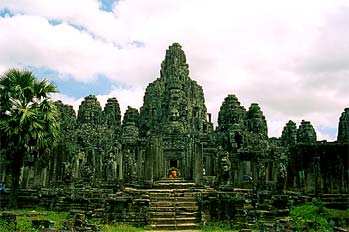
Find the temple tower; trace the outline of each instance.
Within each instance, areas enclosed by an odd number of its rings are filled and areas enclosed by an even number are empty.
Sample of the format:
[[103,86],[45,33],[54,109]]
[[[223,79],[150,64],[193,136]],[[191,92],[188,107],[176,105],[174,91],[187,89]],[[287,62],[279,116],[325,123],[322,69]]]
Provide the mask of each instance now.
[[144,104],[141,108],[140,113],[140,133],[148,139],[149,148],[147,154],[148,159],[153,160],[154,165],[151,179],[156,180],[165,177],[171,169],[176,169],[179,173],[181,177],[188,179],[195,179],[200,183],[198,175],[202,174],[202,150],[198,138],[200,134],[207,133],[212,127],[207,119],[207,111],[202,87],[189,78],[189,69],[184,52],[178,43],[173,43],[166,52],[165,58],[161,65],[160,77],[148,85],[144,98]]

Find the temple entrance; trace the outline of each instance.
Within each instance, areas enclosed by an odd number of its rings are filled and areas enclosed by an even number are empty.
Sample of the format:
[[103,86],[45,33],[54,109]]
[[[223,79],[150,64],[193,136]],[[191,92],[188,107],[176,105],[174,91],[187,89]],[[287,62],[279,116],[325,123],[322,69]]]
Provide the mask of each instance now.
[[167,161],[167,173],[168,177],[173,178],[180,176],[179,170],[179,166],[180,166],[179,160],[175,159],[170,159],[168,160]]
[[178,168],[178,160],[169,160],[169,164],[171,165],[168,165],[172,168]]

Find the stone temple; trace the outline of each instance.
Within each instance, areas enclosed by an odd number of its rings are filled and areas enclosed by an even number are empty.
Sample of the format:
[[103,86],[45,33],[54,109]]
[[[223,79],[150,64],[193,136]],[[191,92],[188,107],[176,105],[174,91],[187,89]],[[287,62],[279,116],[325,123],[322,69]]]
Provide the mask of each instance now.
[[[303,120],[299,127],[292,121],[287,122],[280,138],[269,138],[266,118],[258,103],[253,103],[246,109],[234,94],[226,96],[221,105],[216,129],[211,121],[211,114],[207,112],[203,90],[198,83],[190,78],[188,62],[180,44],[174,43],[167,49],[165,58],[161,64],[160,76],[147,86],[143,101],[143,106],[139,109],[128,107],[121,122],[120,106],[116,98],[109,98],[103,109],[95,96],[89,95],[82,102],[76,115],[72,107],[59,101],[56,104],[61,114],[61,138],[58,147],[50,149],[49,155],[41,156],[34,153],[25,158],[20,185],[24,189],[35,189],[40,192],[44,189],[54,195],[61,191],[71,194],[80,195],[87,189],[89,193],[103,189],[111,189],[114,194],[119,191],[129,195],[125,189],[153,189],[158,187],[169,179],[170,172],[175,170],[177,174],[175,178],[197,189],[209,189],[216,198],[222,200],[222,213],[204,213],[206,205],[217,204],[213,201],[201,206],[201,212],[195,219],[203,222],[204,215],[208,215],[212,218],[231,219],[229,208],[243,207],[232,205],[218,197],[218,191],[229,192],[239,189],[249,189],[255,193],[262,191],[270,191],[270,195],[287,191],[299,192],[305,194],[343,194],[348,194],[349,164],[349,108],[345,109],[339,118],[338,137],[336,142],[317,141],[316,132],[310,121]],[[10,187],[11,173],[9,168],[10,160],[1,152],[0,181]],[[119,216],[115,213],[113,221],[121,220]],[[201,205],[205,195],[201,191]],[[108,198],[101,197],[105,204]],[[343,199],[336,202],[343,205]],[[144,219],[145,225],[150,222]],[[133,220],[123,218],[129,222]],[[239,215],[235,210],[234,215]],[[133,195],[132,199],[138,198]]]

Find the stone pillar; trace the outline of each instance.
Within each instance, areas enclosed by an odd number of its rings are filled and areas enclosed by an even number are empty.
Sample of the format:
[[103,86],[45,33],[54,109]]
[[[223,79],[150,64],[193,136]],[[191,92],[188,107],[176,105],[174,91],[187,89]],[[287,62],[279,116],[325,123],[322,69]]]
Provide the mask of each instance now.
[[153,182],[153,159],[154,145],[152,142],[152,140],[151,139],[147,145],[146,152],[144,172],[145,176],[144,184],[147,186],[152,186]]
[[117,164],[118,162],[119,168],[118,179],[121,180],[123,179],[123,156],[121,152],[118,154],[118,159]]
[[41,172],[42,170],[39,164],[39,161],[40,157],[37,157],[34,164],[34,180],[33,187],[37,188],[40,187],[41,187]]
[[136,169],[137,175],[137,179],[139,180],[143,177],[142,168],[142,153],[141,146],[137,146],[136,152],[137,158],[137,171]]
[[29,173],[29,167],[25,166],[24,166],[22,170],[21,177],[22,175],[22,179],[21,188],[27,188]]
[[153,169],[153,178],[154,180],[158,180],[160,179],[161,163],[162,165],[160,154],[160,149],[159,138],[152,138],[151,141],[151,151],[153,159],[153,165],[152,163]]
[[194,161],[195,157],[193,157],[194,155],[194,140],[192,137],[188,136],[186,140],[186,148],[184,158],[185,162],[183,165],[182,176],[184,176],[185,179],[193,180],[194,178]]
[[320,157],[318,156],[314,157],[313,158],[313,164],[314,180],[314,187],[315,193],[318,193],[321,188],[321,184],[320,180],[321,176],[320,163]]
[[39,186],[43,187],[46,187],[48,184],[47,171],[47,167],[44,167],[41,172],[41,179],[40,177],[41,181],[41,185]]
[[194,146],[194,181],[197,186],[202,186],[203,184],[203,146],[201,142],[196,141]]

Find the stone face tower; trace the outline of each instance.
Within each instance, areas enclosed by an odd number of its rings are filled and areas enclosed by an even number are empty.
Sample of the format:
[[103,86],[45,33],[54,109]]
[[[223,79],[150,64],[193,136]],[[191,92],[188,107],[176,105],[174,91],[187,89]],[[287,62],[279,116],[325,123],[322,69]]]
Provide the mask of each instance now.
[[149,142],[149,150],[147,157],[155,162],[154,169],[148,178],[156,180],[167,175],[167,172],[172,168],[178,169],[182,177],[190,179],[195,177],[194,164],[199,157],[194,158],[199,145],[195,142],[198,135],[212,131],[212,124],[207,121],[207,111],[202,87],[189,78],[189,70],[185,55],[181,47],[178,43],[173,43],[166,52],[165,58],[161,65],[160,78],[149,84],[144,97],[144,104],[140,111],[140,126],[141,134],[147,138]]
[[340,120],[339,118],[338,132],[338,136],[337,138],[338,142],[345,143],[349,142],[349,108],[345,108],[344,112],[341,115]]

